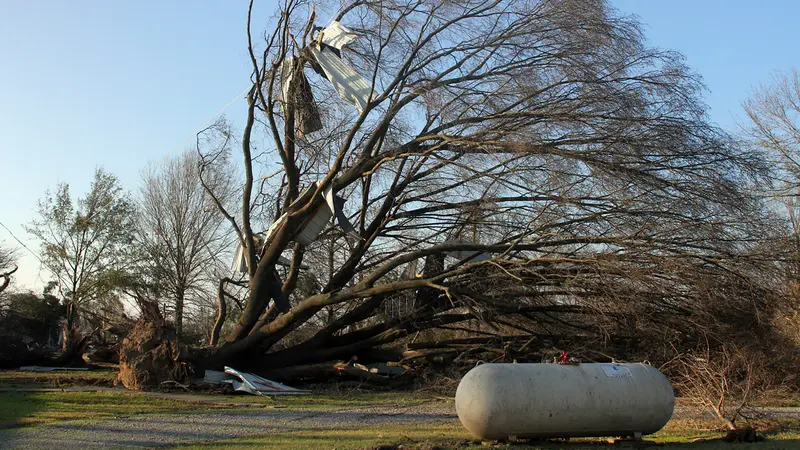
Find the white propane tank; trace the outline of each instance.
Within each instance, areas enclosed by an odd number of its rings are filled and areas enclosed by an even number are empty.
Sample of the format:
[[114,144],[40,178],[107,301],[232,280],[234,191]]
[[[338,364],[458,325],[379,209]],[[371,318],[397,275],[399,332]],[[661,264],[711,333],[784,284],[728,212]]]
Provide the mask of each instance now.
[[462,379],[457,389],[455,404],[460,421],[473,434],[484,439],[568,437],[631,436],[655,433],[670,420],[674,407],[674,394],[669,380],[656,368],[643,364],[610,364],[592,363],[572,365],[550,364],[516,364],[482,364],[469,371]]

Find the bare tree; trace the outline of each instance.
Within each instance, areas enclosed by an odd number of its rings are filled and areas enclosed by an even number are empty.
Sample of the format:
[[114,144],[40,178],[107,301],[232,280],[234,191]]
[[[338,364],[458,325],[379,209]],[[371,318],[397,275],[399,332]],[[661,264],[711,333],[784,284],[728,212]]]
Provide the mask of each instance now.
[[[294,0],[284,0],[263,46],[255,42],[248,18],[253,85],[247,96],[247,117],[241,144],[245,180],[238,214],[215,201],[246,249],[248,294],[244,308],[221,346],[194,361],[202,368],[233,364],[261,371],[339,359],[404,357],[404,350],[384,347],[410,334],[449,327],[475,331],[474,324],[525,323],[541,331],[606,333],[626,318],[680,327],[713,289],[725,290],[725,283],[747,286],[747,294],[760,288],[743,262],[768,229],[758,218],[766,216],[762,203],[747,193],[748,185],[768,173],[764,162],[707,122],[699,82],[676,53],[646,47],[638,23],[599,0],[563,0],[430,2],[419,0],[346,1],[335,12]],[[333,202],[337,226],[326,226],[318,236],[309,230]],[[269,137],[269,149],[255,148],[261,130]],[[265,168],[276,161],[282,166],[276,177]],[[216,152],[203,153],[203,161],[212,165]]]
[[0,278],[4,279],[0,285],[0,294],[10,285],[11,277],[18,269],[18,267],[15,263],[17,259],[17,255],[15,250],[4,246],[0,246]]
[[[790,242],[794,254],[800,256],[800,205],[797,200],[800,195],[800,73],[797,68],[776,75],[772,84],[758,88],[743,105],[750,122],[744,129],[755,145],[768,153],[777,168],[774,196],[785,205],[789,227],[791,231]],[[792,268],[795,281],[800,277],[800,267],[796,256]]]
[[132,242],[134,205],[114,175],[98,169],[86,196],[73,203],[69,185],[60,183],[54,192],[48,192],[38,204],[38,217],[25,228],[40,241],[41,249],[40,257],[53,277],[53,287],[66,306],[66,317],[63,329],[62,351],[79,351],[78,344],[85,341],[78,331],[78,318],[85,314],[110,316],[123,310],[115,289],[126,277],[125,270]]
[[[183,327],[185,310],[190,303],[198,307],[206,292],[213,291],[215,271],[222,264],[221,257],[230,245],[231,237],[227,223],[211,202],[199,181],[200,162],[196,152],[188,151],[176,157],[169,157],[160,165],[151,165],[143,174],[143,183],[138,200],[136,245],[141,251],[146,272],[165,297],[169,298],[177,334],[181,338]],[[216,171],[206,175],[224,202],[231,193],[231,176],[224,163],[215,165]]]
[[730,430],[737,430],[737,420],[743,417],[750,405],[752,395],[757,389],[753,373],[753,362],[739,349],[723,345],[713,350],[707,343],[696,350],[678,356],[666,365],[666,369],[674,373],[673,380],[682,397],[688,399],[700,407],[710,412]]

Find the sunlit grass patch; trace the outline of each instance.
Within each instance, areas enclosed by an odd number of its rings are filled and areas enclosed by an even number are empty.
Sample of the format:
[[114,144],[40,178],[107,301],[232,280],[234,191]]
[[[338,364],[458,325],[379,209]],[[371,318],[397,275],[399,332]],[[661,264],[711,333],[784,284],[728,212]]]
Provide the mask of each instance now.
[[346,393],[334,393],[316,392],[311,395],[299,396],[278,396],[272,397],[275,404],[295,409],[348,409],[389,407],[398,408],[404,408],[417,406],[425,404],[453,405],[453,400],[424,393],[406,392],[384,392],[376,393],[372,392]]
[[[634,443],[625,443],[614,446],[610,445],[607,439],[589,438],[509,444],[492,443],[488,446],[469,434],[459,423],[454,421],[449,423],[372,425],[353,429],[319,429],[272,433],[262,436],[192,444],[181,448],[200,449],[213,448],[286,450],[291,449],[334,449],[341,450],[385,448],[402,445],[402,449],[471,449],[504,448],[516,450],[590,449],[615,448],[634,448]],[[710,450],[731,448],[731,444],[717,440],[725,434],[714,421],[702,419],[697,420],[678,418],[671,421],[664,429],[653,435],[645,436],[646,440],[655,442],[654,448],[667,450],[690,449]],[[767,441],[755,444],[734,444],[735,449],[752,449],[771,450],[800,448],[800,419],[781,419],[770,428],[765,428]],[[636,448],[642,448],[641,444],[636,444]],[[695,442],[698,438],[705,441]]]
[[318,429],[276,433],[265,436],[203,443],[179,447],[195,449],[218,448],[289,450],[290,449],[335,449],[340,450],[368,448],[393,444],[402,445],[404,449],[426,449],[449,446],[469,442],[473,440],[460,425],[451,423],[441,424],[427,424],[402,424],[378,425],[354,429]]
[[135,414],[180,412],[184,411],[215,408],[215,405],[203,405],[125,393],[89,392],[2,392],[0,396],[0,428],[6,428],[52,422],[62,420],[123,417]]

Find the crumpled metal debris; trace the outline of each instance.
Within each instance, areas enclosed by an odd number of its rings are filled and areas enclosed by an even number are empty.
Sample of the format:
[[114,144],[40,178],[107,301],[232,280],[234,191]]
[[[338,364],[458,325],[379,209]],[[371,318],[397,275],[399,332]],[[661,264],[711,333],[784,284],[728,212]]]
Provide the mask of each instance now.
[[[316,239],[332,217],[335,217],[338,224],[346,233],[356,239],[360,239],[360,236],[343,211],[346,200],[334,194],[332,186],[321,192],[325,199],[325,204],[320,207],[301,225],[295,240],[304,245],[309,245]],[[273,268],[272,275],[273,279],[269,286],[271,298],[275,301],[278,311],[286,312],[290,309],[290,305],[281,288],[283,284],[277,271]],[[254,235],[257,255],[263,252],[263,247],[270,239],[273,234],[287,219],[287,214],[283,213],[265,232]],[[238,241],[232,264],[231,269],[240,272],[247,272],[247,265],[245,251],[242,245]],[[313,183],[300,194],[301,199],[317,189],[317,183]],[[277,265],[290,266],[292,262],[280,255]]]
[[[466,262],[470,263],[484,261],[490,259],[489,253],[483,252],[478,252],[474,250],[461,250],[457,251],[451,251],[445,252],[446,256],[460,260],[467,260]],[[473,244],[474,242],[462,239],[445,240],[444,244]]]
[[[322,194],[325,199],[325,206],[322,206],[309,217],[300,227],[301,228],[295,240],[304,245],[309,245],[316,239],[328,223],[331,217],[335,217],[337,224],[347,233],[355,239],[360,239],[360,236],[345,214],[343,208],[347,200],[333,193],[332,186],[322,192]],[[264,234],[264,242],[267,242],[272,235],[287,218],[287,214],[285,213],[276,220]],[[317,189],[317,183],[312,183],[298,196],[301,198],[306,196],[306,194]]]
[[223,372],[210,370],[206,370],[203,381],[207,384],[231,384],[234,390],[260,396],[269,395],[309,395],[311,391],[298,389],[266,379],[257,375],[245,372],[241,372],[226,366]]
[[332,21],[329,25],[320,32],[319,39],[322,43],[338,50],[340,50],[350,42],[358,37],[358,35],[337,21]]
[[363,112],[367,107],[372,91],[371,85],[348,64],[329,47],[323,44],[318,46],[313,44],[308,47],[309,52],[321,69],[328,80],[342,99],[356,106],[359,112]]
[[[334,20],[330,25],[320,31],[317,37],[305,50],[306,58],[310,58],[312,68],[331,83],[340,97],[358,108],[362,113],[368,104],[372,91],[371,85],[342,59],[341,49],[358,36],[339,22]],[[295,125],[298,137],[321,130],[323,126],[310,84],[304,73],[304,61],[296,56],[292,56],[285,59],[280,68],[280,95],[281,105],[285,112],[289,104],[295,110]]]
[[[237,241],[236,250],[232,261],[231,270],[242,273],[247,272],[247,264],[245,251],[240,241]],[[254,234],[254,238],[256,249],[256,254],[260,253],[266,240],[265,236],[267,232]],[[291,261],[280,255],[276,265],[286,266],[287,267],[291,265]],[[307,266],[303,266],[302,267],[307,268]]]
[[[324,196],[327,207],[320,207],[304,225],[297,237],[297,241],[304,245],[308,245],[316,239],[325,227],[330,219],[334,217],[340,228],[348,234],[356,239],[360,239],[360,236],[345,214],[343,209],[346,201],[344,198],[338,196],[333,193],[332,186],[322,192],[323,197]],[[312,184],[312,188],[316,190],[316,184]]]
[[281,67],[281,94],[282,106],[285,112],[287,104],[293,105],[295,112],[295,125],[298,137],[321,130],[323,127],[319,112],[309,83],[303,71],[303,67],[296,67],[298,58],[293,56],[285,60]]

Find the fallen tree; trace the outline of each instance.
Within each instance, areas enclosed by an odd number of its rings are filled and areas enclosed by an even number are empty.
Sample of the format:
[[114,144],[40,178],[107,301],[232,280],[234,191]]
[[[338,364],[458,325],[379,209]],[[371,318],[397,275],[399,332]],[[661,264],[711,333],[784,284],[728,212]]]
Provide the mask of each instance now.
[[[226,326],[226,279],[218,287],[220,311],[208,348],[192,351],[190,359],[198,370],[229,365],[262,373],[341,360],[402,360],[425,348],[485,345],[475,334],[570,337],[603,342],[634,335],[641,341],[690,341],[700,327],[708,331],[722,299],[744,314],[771,310],[771,267],[763,245],[775,233],[770,214],[748,188],[768,175],[766,164],[708,122],[701,96],[702,86],[676,53],[648,48],[636,21],[595,0],[539,1],[468,0],[463,2],[351,1],[337,10],[307,9],[304,2],[285,0],[262,45],[253,41],[251,1],[247,29],[253,70],[241,147],[245,180],[239,214],[228,210],[202,174],[230,149],[233,133],[220,123],[197,135],[203,185],[237,235],[246,279],[241,314]],[[437,340],[437,333],[451,341],[434,345],[418,343],[415,337]],[[268,137],[268,148],[254,148],[260,132]]]

